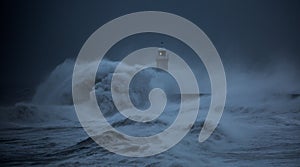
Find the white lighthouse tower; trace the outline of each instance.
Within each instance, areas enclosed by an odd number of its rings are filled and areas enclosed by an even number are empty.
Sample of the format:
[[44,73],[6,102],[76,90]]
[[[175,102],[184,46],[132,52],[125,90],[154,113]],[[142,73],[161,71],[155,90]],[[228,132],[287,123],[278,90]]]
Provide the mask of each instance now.
[[166,49],[163,48],[159,48],[158,50],[158,54],[156,58],[156,66],[159,68],[161,68],[165,70],[168,70],[168,61],[169,59],[167,54],[166,53]]

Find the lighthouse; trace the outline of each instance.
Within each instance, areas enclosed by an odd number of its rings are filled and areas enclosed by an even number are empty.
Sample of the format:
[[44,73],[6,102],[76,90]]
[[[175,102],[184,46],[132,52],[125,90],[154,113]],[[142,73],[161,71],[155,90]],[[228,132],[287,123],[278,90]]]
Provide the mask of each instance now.
[[165,70],[168,70],[168,60],[169,60],[167,55],[166,53],[166,49],[162,48],[159,48],[158,50],[158,54],[156,58],[156,66],[159,68],[161,68]]

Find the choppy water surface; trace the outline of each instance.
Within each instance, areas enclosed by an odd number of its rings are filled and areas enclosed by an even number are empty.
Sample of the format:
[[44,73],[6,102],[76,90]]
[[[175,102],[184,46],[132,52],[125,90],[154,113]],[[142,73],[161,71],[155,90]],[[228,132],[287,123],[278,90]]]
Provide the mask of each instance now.
[[[300,115],[299,110],[282,110],[274,112],[270,109],[264,108],[226,107],[224,116],[217,129],[211,137],[205,143],[198,143],[197,139],[205,114],[200,114],[198,119],[191,131],[181,142],[171,149],[161,154],[145,158],[131,158],[120,156],[105,150],[88,137],[76,119],[76,116],[72,106],[58,107],[40,107],[22,104],[11,108],[2,108],[2,111],[8,114],[2,114],[2,120],[5,116],[0,134],[1,138],[1,160],[4,165],[38,165],[42,166],[47,165],[51,166],[54,165],[71,166],[78,165],[111,166],[180,166],[217,166],[221,165],[226,166],[292,166],[297,166],[300,162],[299,156],[300,154],[300,135],[299,122]],[[140,125],[133,124],[128,121],[120,119],[116,119],[115,125],[124,131],[136,130],[136,133],[142,133],[145,128],[159,129],[162,126],[154,123],[145,125],[141,129]],[[168,124],[168,121],[161,119],[161,123]],[[300,98],[291,100],[296,102],[300,102]]]
[[[201,97],[201,108],[195,124],[185,138],[170,150],[154,156],[142,158],[130,158],[114,154],[97,145],[85,132],[79,123],[72,104],[71,85],[72,62],[67,61],[55,69],[47,81],[41,85],[31,103],[21,103],[8,107],[0,107],[0,119],[1,123],[0,138],[0,149],[1,166],[27,166],[31,165],[42,166],[174,166],[285,166],[300,166],[300,99],[299,95],[281,87],[280,81],[263,84],[258,80],[246,80],[241,77],[236,80],[229,80],[228,96],[225,111],[217,128],[209,139],[203,143],[198,143],[198,135],[206,115],[210,100],[209,96]],[[112,105],[112,100],[109,93],[109,82],[114,64],[107,62],[106,67],[98,76],[95,88],[99,106],[103,108],[104,114],[109,122],[116,128],[124,133],[137,136],[150,135],[161,131],[168,127],[176,118],[178,105],[178,99],[172,99],[166,109],[165,114],[154,121],[144,124],[137,123],[129,120],[119,114]],[[137,88],[133,95],[133,101],[138,105],[145,100],[144,94],[149,91],[144,84],[137,84]],[[151,70],[142,75],[149,80],[153,74]],[[113,140],[113,136],[107,135],[105,140]],[[235,82],[240,83],[231,86]],[[271,84],[275,82],[276,87]],[[281,78],[277,76],[273,78]]]

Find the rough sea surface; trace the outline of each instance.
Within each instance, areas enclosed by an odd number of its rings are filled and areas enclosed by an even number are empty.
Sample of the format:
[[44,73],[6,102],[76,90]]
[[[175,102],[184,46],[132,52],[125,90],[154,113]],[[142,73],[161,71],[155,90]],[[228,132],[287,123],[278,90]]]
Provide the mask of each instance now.
[[[280,86],[281,79],[290,82],[287,77],[275,80],[278,76],[269,76],[269,82],[265,82],[265,77],[239,75],[236,79],[229,80],[228,96],[224,113],[218,126],[211,137],[203,143],[198,143],[198,136],[206,116],[210,101],[210,95],[201,96],[200,112],[194,125],[189,133],[176,145],[167,151],[157,155],[143,158],[133,158],[121,156],[110,152],[98,145],[86,134],[78,120],[72,104],[71,85],[72,61],[68,60],[56,68],[45,82],[39,88],[32,101],[25,103],[18,103],[12,106],[0,108],[0,119],[1,123],[0,138],[0,148],[1,166],[29,166],[33,165],[40,166],[164,166],[168,167],[193,166],[299,166],[300,162],[300,98],[296,84]],[[109,88],[111,74],[116,63],[106,62],[103,69],[97,77],[95,89],[99,106],[103,108],[103,113],[111,124],[120,131],[132,135],[140,136],[149,135],[162,131],[170,125],[176,117],[179,104],[176,98],[170,99],[164,115],[149,123],[143,124],[131,121],[120,115],[113,106]],[[152,86],[137,83],[136,89],[132,94],[134,103],[142,109],[147,94]],[[151,70],[141,75],[139,80],[146,80],[151,83],[148,79],[156,72]],[[114,140],[109,137],[115,137],[107,135],[107,140]],[[232,83],[238,83],[231,87]]]

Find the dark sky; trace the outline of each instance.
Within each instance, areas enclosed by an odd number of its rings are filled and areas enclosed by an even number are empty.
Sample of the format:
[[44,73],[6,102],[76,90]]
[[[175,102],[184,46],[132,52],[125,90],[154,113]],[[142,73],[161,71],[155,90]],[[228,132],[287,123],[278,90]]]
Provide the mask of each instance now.
[[1,37],[2,41],[1,48],[1,72],[0,97],[1,103],[11,101],[10,97],[15,97],[17,92],[26,88],[34,90],[39,83],[48,76],[51,70],[68,58],[75,58],[84,42],[94,31],[107,22],[122,15],[138,11],[153,10],[169,12],[185,17],[196,24],[208,35],[220,54],[225,66],[236,65],[243,66],[250,70],[260,69],[273,58],[282,61],[287,61],[296,67],[300,61],[299,49],[300,43],[300,3],[296,0],[285,1],[271,0],[245,0],[203,1],[149,0],[133,0],[79,1],[72,0],[20,1],[1,1]]

